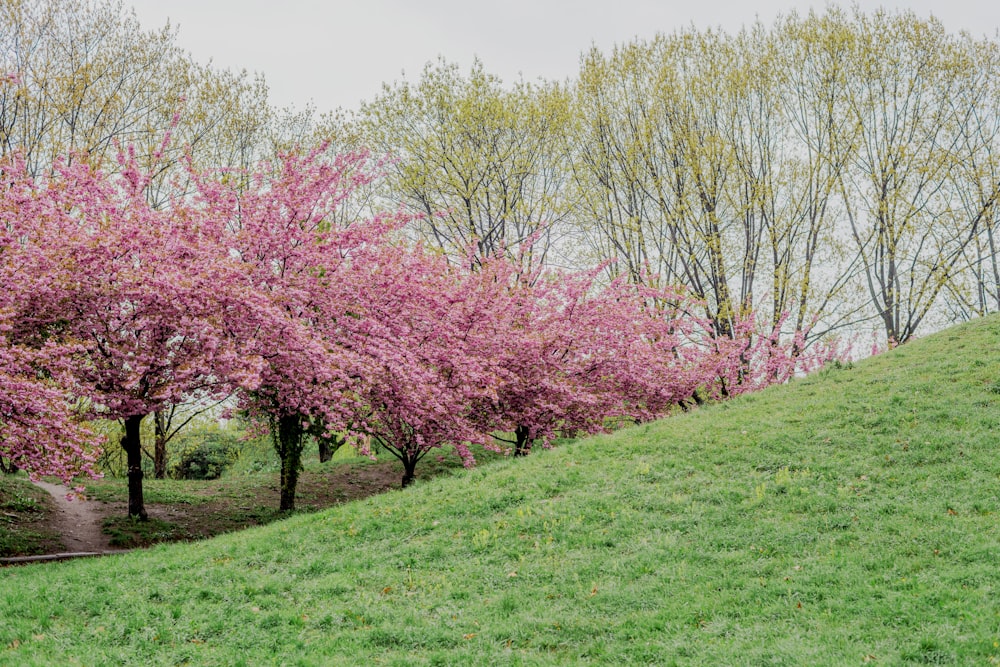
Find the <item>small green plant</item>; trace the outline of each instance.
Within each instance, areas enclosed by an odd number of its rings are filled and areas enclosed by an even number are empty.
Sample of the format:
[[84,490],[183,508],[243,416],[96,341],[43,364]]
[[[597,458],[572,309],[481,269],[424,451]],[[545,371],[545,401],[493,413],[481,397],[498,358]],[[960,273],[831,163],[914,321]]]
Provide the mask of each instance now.
[[0,503],[0,510],[11,512],[40,512],[42,509],[36,499],[25,495],[12,495],[4,498],[2,503]]
[[763,482],[755,486],[754,491],[754,496],[753,498],[754,502],[762,502],[767,492],[768,486],[766,482]]

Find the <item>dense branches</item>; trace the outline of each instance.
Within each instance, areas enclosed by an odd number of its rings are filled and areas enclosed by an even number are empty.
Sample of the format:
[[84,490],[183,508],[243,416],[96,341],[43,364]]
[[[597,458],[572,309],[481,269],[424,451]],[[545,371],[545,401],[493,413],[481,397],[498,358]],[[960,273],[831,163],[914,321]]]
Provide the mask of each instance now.
[[787,16],[770,31],[758,24],[734,36],[691,30],[619,47],[609,56],[593,51],[585,59],[577,89],[576,180],[595,244],[605,256],[617,256],[634,280],[646,268],[702,297],[717,332],[728,333],[747,309],[765,309],[774,324],[782,321],[807,344],[833,329],[876,318],[889,342],[907,341],[929,315],[942,322],[942,292],[960,312],[983,312],[992,307],[992,231],[996,216],[997,76],[996,44],[947,34],[939,23],[907,13],[848,14],[831,8],[824,15]]
[[[679,293],[616,281],[602,288],[593,281],[598,272],[524,271],[525,246],[514,256],[480,256],[478,262],[450,263],[442,254],[392,238],[406,217],[378,216],[336,225],[338,207],[372,179],[365,154],[327,155],[322,149],[291,155],[233,180],[230,172],[190,173],[196,196],[158,212],[143,196],[150,176],[125,154],[115,176],[81,163],[55,166],[52,176],[34,179],[22,161],[4,165],[8,198],[0,265],[5,280],[20,286],[2,304],[3,349],[0,392],[5,458],[43,470],[58,469],[60,457],[83,454],[71,417],[73,402],[84,401],[90,414],[123,420],[132,516],[142,517],[141,419],[176,403],[240,393],[242,406],[272,433],[281,462],[282,509],[292,509],[305,433],[342,434],[366,450],[374,443],[404,463],[404,485],[413,479],[415,464],[431,450],[450,444],[467,465],[473,464],[470,442],[491,446],[494,431],[515,432],[519,453],[559,432],[600,431],[622,420],[640,421],[660,416],[695,397],[727,394],[785,379],[805,362],[774,336],[755,346],[752,323],[720,341],[711,324],[690,314],[699,304]],[[37,461],[28,456],[23,433],[31,419],[39,421]],[[39,400],[14,407],[34,387]]]
[[560,245],[541,245],[544,258],[556,247],[577,261],[615,259],[610,272],[655,286],[682,285],[698,298],[716,333],[733,336],[738,322],[753,310],[808,346],[834,330],[864,328],[875,322],[887,340],[905,342],[930,318],[932,325],[997,308],[996,240],[998,48],[994,42],[947,34],[939,23],[907,12],[866,14],[831,8],[822,14],[788,15],[769,28],[758,23],[735,34],[691,29],[584,54],[579,75],[568,87],[518,84],[506,89],[477,64],[465,77],[444,62],[428,68],[417,85],[399,84],[364,106],[354,126],[357,139],[397,158],[382,194],[423,214],[419,227],[425,239],[460,257],[468,244],[478,244],[479,254],[514,248],[540,221],[554,221]]
[[[178,164],[187,152],[202,167],[249,167],[271,149],[274,115],[268,105],[266,86],[245,75],[198,65],[176,43],[176,30],[169,25],[157,31],[146,31],[118,0],[86,4],[69,0],[29,0],[0,3],[0,66],[17,75],[16,81],[0,85],[0,155],[19,153],[33,175],[45,174],[59,156],[82,160],[105,169],[115,169],[118,147],[132,144],[143,169],[155,169],[146,195],[159,206],[178,193],[172,177],[184,171]],[[170,131],[173,140],[164,147],[162,137]]]
[[455,67],[442,62],[435,66],[429,64],[416,84],[401,83],[384,89],[382,95],[361,108],[355,123],[358,139],[371,149],[394,158],[381,193],[391,202],[398,202],[419,216],[415,223],[421,238],[458,259],[465,259],[467,247],[476,246],[473,261],[509,251],[511,258],[528,238],[536,238],[528,253],[519,256],[528,270],[544,260],[564,230],[568,204],[565,193],[568,169],[560,143],[568,113],[568,95],[562,87],[550,84],[534,85],[521,82],[507,90],[477,62],[466,78]]

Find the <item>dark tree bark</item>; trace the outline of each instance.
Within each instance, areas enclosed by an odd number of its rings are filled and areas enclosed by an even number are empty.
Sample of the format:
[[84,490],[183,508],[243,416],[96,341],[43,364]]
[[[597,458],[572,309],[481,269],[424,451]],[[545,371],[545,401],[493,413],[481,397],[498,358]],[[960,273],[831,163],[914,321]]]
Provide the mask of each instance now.
[[402,480],[402,487],[405,488],[413,482],[415,478],[415,468],[418,460],[414,457],[403,457],[402,460],[404,467],[404,474]]
[[331,460],[334,450],[329,439],[319,437],[321,438],[317,438],[318,450],[319,459],[321,463]]
[[345,443],[346,439],[339,435],[328,436],[322,433],[314,436],[318,444],[320,462],[326,462],[332,459],[333,454]]
[[517,426],[515,430],[515,443],[514,456],[526,456],[530,451],[532,443],[529,440],[529,428],[525,426]]
[[144,521],[148,519],[144,505],[142,480],[143,482],[141,439],[141,425],[144,415],[132,415],[124,419],[125,433],[120,443],[126,453],[128,482],[128,516]]
[[295,497],[298,478],[301,467],[301,457],[304,441],[305,430],[302,424],[302,417],[298,414],[281,416],[277,421],[277,432],[274,436],[274,443],[281,462],[280,483],[280,503],[279,510],[284,511],[292,511],[295,507]]
[[314,438],[317,444],[319,459],[322,464],[332,459],[333,454],[345,443],[345,438],[338,434],[329,434],[326,428],[324,420],[319,419],[315,419],[310,423],[306,432]]

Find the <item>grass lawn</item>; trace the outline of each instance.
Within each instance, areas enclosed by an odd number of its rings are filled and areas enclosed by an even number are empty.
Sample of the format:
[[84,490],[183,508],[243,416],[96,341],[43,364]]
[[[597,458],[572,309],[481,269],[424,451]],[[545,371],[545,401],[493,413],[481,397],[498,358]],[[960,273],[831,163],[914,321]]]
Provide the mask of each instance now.
[[[104,532],[109,535],[111,546],[117,548],[147,547],[155,543],[196,540],[271,522],[287,516],[279,511],[279,464],[272,448],[269,453],[274,457],[274,470],[228,475],[216,480],[196,481],[144,479],[144,496],[150,519],[143,523],[127,517],[128,480],[107,478],[87,484],[88,497],[108,503],[108,516],[104,522]],[[297,486],[296,507],[298,512],[311,512],[401,487],[403,465],[386,453],[377,462],[355,454],[351,448],[345,446],[332,461],[320,463],[314,451],[304,457],[304,467]],[[450,473],[461,468],[460,459],[448,449],[439,457],[431,456],[417,467],[417,478],[423,480]],[[500,455],[478,449],[477,459],[485,462],[495,459]]]
[[[258,443],[249,466],[236,465],[220,479],[198,481],[145,478],[144,483],[145,503],[150,519],[144,523],[127,517],[127,479],[109,477],[99,480],[85,480],[86,494],[95,510],[103,517],[103,531],[108,537],[112,549],[130,549],[160,543],[197,540],[268,523],[288,516],[279,511],[279,463],[272,447]],[[398,488],[403,474],[402,464],[386,454],[378,462],[355,454],[351,448],[343,447],[330,462],[320,463],[316,451],[307,451],[298,487],[296,505],[298,512],[312,512]],[[56,510],[48,494],[30,484],[24,472],[13,476],[0,474],[0,558],[26,556],[67,551],[59,539]],[[461,469],[461,461],[447,448],[438,456],[430,456],[417,467],[417,480],[425,480]],[[478,461],[489,461],[500,457],[495,453],[475,448]]]
[[47,520],[54,508],[52,500],[46,492],[32,485],[23,474],[15,476],[3,474],[0,478],[0,557],[12,555],[34,555],[53,551],[59,545],[58,536],[53,533]]
[[1000,661],[1000,456],[1000,319],[989,318],[918,341],[850,368],[830,368],[804,380],[676,417],[480,468],[203,542],[160,546],[123,556],[0,570],[0,665],[349,665],[724,664],[728,665],[989,664]]

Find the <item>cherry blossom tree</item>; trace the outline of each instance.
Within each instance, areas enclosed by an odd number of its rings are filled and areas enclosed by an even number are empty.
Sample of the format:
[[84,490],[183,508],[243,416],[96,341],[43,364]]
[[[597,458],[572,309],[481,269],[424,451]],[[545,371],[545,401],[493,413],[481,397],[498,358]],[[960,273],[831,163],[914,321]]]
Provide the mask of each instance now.
[[821,368],[825,363],[846,357],[846,351],[839,346],[837,340],[807,341],[809,328],[801,329],[791,336],[782,334],[782,326],[788,317],[788,312],[781,314],[777,322],[770,326],[761,325],[752,314],[734,320],[734,335],[730,337],[717,337],[712,340],[713,355],[705,360],[708,365],[708,373],[715,376],[715,380],[710,386],[712,395],[717,398],[725,398],[759,390],[771,385],[784,383],[796,376],[805,374]]
[[[99,440],[81,421],[77,412],[73,409],[74,395],[63,387],[74,385],[68,366],[72,352],[70,348],[48,345],[39,350],[9,345],[6,338],[0,336],[0,466],[6,471],[24,469],[33,480],[43,476],[56,476],[66,485],[72,485],[74,478],[84,475],[94,478],[100,477],[94,465],[99,450],[96,446]],[[74,487],[75,492],[82,492],[82,487]]]
[[229,256],[237,263],[242,276],[227,289],[239,291],[240,316],[227,319],[227,336],[244,342],[248,352],[261,360],[256,387],[242,394],[242,404],[263,431],[271,433],[281,464],[281,510],[292,510],[306,434],[331,435],[345,430],[354,414],[358,383],[366,379],[344,326],[358,317],[356,298],[368,288],[357,282],[371,255],[385,242],[386,233],[404,224],[402,217],[389,215],[346,221],[337,212],[357,188],[368,183],[376,174],[365,153],[352,153],[328,157],[323,146],[306,153],[289,153],[275,163],[261,165],[254,173],[199,178],[199,212],[224,227]]
[[739,321],[733,337],[718,335],[710,321],[695,314],[701,310],[697,301],[675,288],[654,288],[655,280],[626,283],[622,278],[602,287],[594,283],[602,267],[586,272],[551,271],[523,277],[512,263],[496,260],[483,264],[482,275],[485,283],[510,285],[506,297],[491,297],[504,314],[501,382],[498,386],[495,413],[479,411],[513,435],[514,454],[525,454],[536,440],[546,444],[559,433],[599,432],[618,424],[646,421],[709,398],[720,398],[756,390],[815,369],[836,355],[835,347],[818,343],[805,346],[805,332],[795,337],[781,336],[782,321],[761,331],[752,315]]
[[225,336],[223,322],[240,295],[219,287],[231,279],[217,226],[202,223],[197,210],[180,205],[161,212],[151,209],[143,193],[149,178],[136,168],[134,159],[127,152],[120,157],[121,176],[111,177],[79,160],[70,166],[57,162],[52,175],[40,183],[18,176],[20,215],[8,221],[18,241],[17,266],[18,276],[44,276],[44,285],[20,296],[10,334],[13,341],[39,348],[47,340],[73,342],[82,351],[73,371],[94,415],[123,421],[122,445],[127,455],[130,515],[144,519],[140,431],[141,420],[151,412],[195,396],[224,394],[230,391],[229,380],[238,376],[252,382],[254,361],[233,338]]
[[416,464],[431,450],[450,443],[466,465],[474,464],[470,442],[497,450],[498,431],[514,433],[514,453],[525,454],[535,440],[550,441],[557,432],[596,432],[622,420],[651,419],[692,395],[710,369],[699,358],[712,353],[710,346],[698,346],[686,338],[697,325],[675,305],[685,301],[674,292],[640,287],[619,281],[600,290],[593,282],[601,270],[524,275],[517,260],[502,256],[482,259],[473,271],[471,262],[455,265],[421,248],[387,250],[370,272],[374,282],[359,302],[355,350],[371,361],[357,390],[364,407],[352,427],[404,463],[404,486],[412,481]]
[[31,330],[29,311],[23,307],[29,300],[42,298],[51,291],[48,272],[31,270],[27,257],[36,249],[27,233],[28,226],[56,213],[52,193],[38,188],[27,176],[23,161],[5,160],[0,166],[0,284],[3,288],[0,292],[0,463],[6,470],[25,469],[33,480],[43,476],[55,476],[68,486],[76,476],[100,477],[94,466],[100,440],[82,423],[79,401],[82,394],[73,373],[75,357],[80,351],[80,347],[55,340],[43,331]]
[[513,299],[506,309],[513,314],[508,323],[503,361],[506,381],[498,391],[497,411],[506,431],[514,433],[514,454],[524,455],[536,440],[546,444],[558,433],[601,432],[616,422],[644,420],[661,415],[672,406],[689,398],[704,380],[697,360],[706,353],[704,347],[692,344],[689,335],[700,324],[684,312],[681,306],[691,303],[675,291],[644,287],[619,280],[601,288],[594,283],[601,268],[586,272],[550,272],[528,278],[519,275],[511,282]]
[[502,284],[489,280],[490,274],[471,271],[467,266],[449,264],[444,256],[421,247],[384,246],[365,272],[366,289],[357,295],[360,317],[348,323],[352,345],[360,361],[359,373],[366,379],[355,387],[359,404],[350,430],[366,437],[366,452],[374,442],[403,462],[403,487],[413,482],[416,464],[429,452],[450,443],[467,467],[475,463],[469,443],[488,445],[490,412],[482,407],[495,405],[504,370],[500,365],[500,354],[507,332],[501,317],[507,302]]

